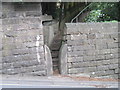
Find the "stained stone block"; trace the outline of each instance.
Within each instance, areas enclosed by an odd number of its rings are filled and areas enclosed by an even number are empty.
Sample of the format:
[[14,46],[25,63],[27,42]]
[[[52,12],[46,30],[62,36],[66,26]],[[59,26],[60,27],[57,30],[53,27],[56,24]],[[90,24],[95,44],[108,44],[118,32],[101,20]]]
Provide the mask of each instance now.
[[90,39],[95,39],[96,37],[96,35],[94,34],[91,34],[87,35],[87,38]]
[[95,60],[105,60],[105,58],[106,60],[105,55],[96,55],[95,58]]
[[82,62],[83,61],[83,57],[68,57],[68,62]]
[[68,57],[76,57],[83,56],[84,55],[84,51],[75,51],[73,52],[68,52]]
[[109,65],[105,65],[103,66],[97,66],[97,70],[100,71],[110,70],[109,69]]
[[85,69],[83,68],[71,68],[73,69],[68,69],[68,73],[70,74],[74,74],[83,73]]
[[84,40],[83,39],[81,40],[72,41],[72,40],[67,41],[67,44],[70,45],[77,46],[84,45]]
[[110,64],[109,67],[109,69],[117,69],[118,68],[118,64]]
[[19,22],[19,20],[17,19],[3,19],[2,21],[2,25],[14,24],[18,24]]
[[[66,75],[68,73],[67,68],[67,57],[68,59],[67,54],[67,45],[65,44],[61,46],[60,53],[59,52],[60,56],[59,58],[60,62],[59,65],[60,63],[60,72],[62,75]],[[64,68],[63,69],[63,67],[64,67]]]
[[96,56],[88,56],[84,55],[83,57],[84,61],[92,61],[96,60],[95,57]]
[[38,11],[34,12],[36,11],[32,12],[29,11],[27,12],[26,13],[27,18],[29,16],[41,16],[42,15],[41,12],[36,12]]
[[27,75],[40,76],[46,76],[47,75],[46,71],[36,71],[34,72],[26,73]]

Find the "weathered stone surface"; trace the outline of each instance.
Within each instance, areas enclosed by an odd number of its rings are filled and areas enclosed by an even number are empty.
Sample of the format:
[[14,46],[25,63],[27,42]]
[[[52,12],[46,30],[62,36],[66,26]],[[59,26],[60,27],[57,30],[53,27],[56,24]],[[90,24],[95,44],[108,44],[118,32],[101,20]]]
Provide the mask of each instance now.
[[[5,18],[1,21],[3,21],[3,26],[4,34],[2,40],[2,46],[0,45],[1,46],[0,49],[2,53],[2,56],[0,56],[1,58],[3,55],[2,62],[0,62],[4,65],[2,66],[3,70],[3,74],[15,74],[26,73],[28,72],[35,75],[47,75],[49,71],[47,71],[46,64],[44,49],[43,44],[44,46],[43,37],[43,30],[41,24],[41,19],[39,16],[38,18],[34,17],[29,18],[27,17],[16,17],[12,18],[8,17],[10,18]],[[39,35],[39,39],[38,37]],[[45,72],[42,72],[43,71]]]
[[114,78],[118,75],[118,69],[117,71],[118,66],[119,52],[119,41],[118,36],[119,38],[118,29],[118,23],[66,23],[66,26],[67,28],[65,32],[65,36],[64,40],[66,40],[67,46],[67,66],[68,74],[73,75],[71,74],[90,73],[91,75],[91,77],[106,77],[106,76]]
[[68,62],[82,62],[83,61],[83,57],[68,57],[67,60],[68,58]]
[[44,45],[45,51],[45,57],[47,70],[47,75],[53,75],[53,69],[52,64],[53,66],[52,62],[52,59],[50,50],[48,46],[46,45]]
[[61,46],[60,53],[60,58],[59,56],[60,64],[60,72],[62,75],[66,75],[68,73],[67,70],[67,45],[65,44]]

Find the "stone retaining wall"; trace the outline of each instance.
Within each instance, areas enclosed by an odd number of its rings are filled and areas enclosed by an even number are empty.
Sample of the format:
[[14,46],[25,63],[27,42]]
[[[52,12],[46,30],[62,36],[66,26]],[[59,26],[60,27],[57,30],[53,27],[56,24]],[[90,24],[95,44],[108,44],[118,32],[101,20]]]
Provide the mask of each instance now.
[[39,18],[13,18],[11,19],[3,19],[2,21],[2,25],[4,33],[4,36],[2,40],[3,44],[2,57],[3,55],[2,62],[2,73],[5,74],[10,74],[27,73],[34,73],[38,72],[38,74],[41,74],[46,75],[46,70],[44,54],[44,49],[43,44],[44,46],[43,37],[43,31],[40,25],[41,25],[41,22]]
[[66,69],[67,74],[73,75],[74,74],[84,74],[89,75],[92,77],[107,77],[118,78],[118,59],[120,59],[119,55],[120,53],[118,50],[120,47],[120,41],[119,43],[118,38],[120,36],[118,33],[118,23],[75,23],[66,23],[66,27],[67,27],[65,35],[65,40],[67,44],[67,71]]
[[[3,36],[3,38],[0,34],[0,38],[2,39],[2,47],[0,47],[0,53],[2,53],[2,55],[1,54],[0,58],[2,57],[2,61],[0,64],[1,66],[2,64],[2,69],[0,69],[0,72],[3,74],[7,74],[11,75],[16,74],[22,74],[37,75],[44,76],[48,75],[52,75],[52,64],[51,55],[48,47],[44,45],[43,28],[42,21],[49,19],[51,20],[51,17],[42,16],[41,8],[40,3],[35,3],[29,4],[31,3],[19,4],[17,2],[17,5],[13,3],[3,3],[2,6],[3,6],[2,11],[2,24],[0,24],[2,28]],[[33,9],[31,8],[34,7]]]

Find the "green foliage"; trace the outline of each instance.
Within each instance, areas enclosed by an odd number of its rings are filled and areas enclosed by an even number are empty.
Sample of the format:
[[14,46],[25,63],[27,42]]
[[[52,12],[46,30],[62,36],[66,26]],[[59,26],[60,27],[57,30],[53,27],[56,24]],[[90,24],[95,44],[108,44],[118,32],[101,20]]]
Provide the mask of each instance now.
[[91,12],[89,14],[85,19],[85,22],[101,22],[110,21],[117,20],[115,21],[120,21],[119,16],[119,7],[120,7],[118,2],[112,3],[113,2],[106,3],[108,2],[102,2],[98,3],[93,3],[90,8]]
[[85,19],[84,21],[89,22],[97,22],[97,21],[102,14],[101,15],[101,10],[92,10],[89,14]]

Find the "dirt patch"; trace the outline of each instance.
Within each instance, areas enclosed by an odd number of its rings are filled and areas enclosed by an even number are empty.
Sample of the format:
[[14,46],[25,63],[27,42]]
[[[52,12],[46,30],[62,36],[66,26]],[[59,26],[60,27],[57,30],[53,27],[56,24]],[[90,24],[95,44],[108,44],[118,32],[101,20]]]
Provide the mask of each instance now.
[[62,77],[66,77],[70,78],[74,80],[81,81],[111,81],[112,83],[112,81],[116,82],[120,81],[120,79],[116,79],[108,78],[109,79],[101,78],[94,78],[90,77],[78,76],[69,76],[65,75],[55,74],[57,76]]

